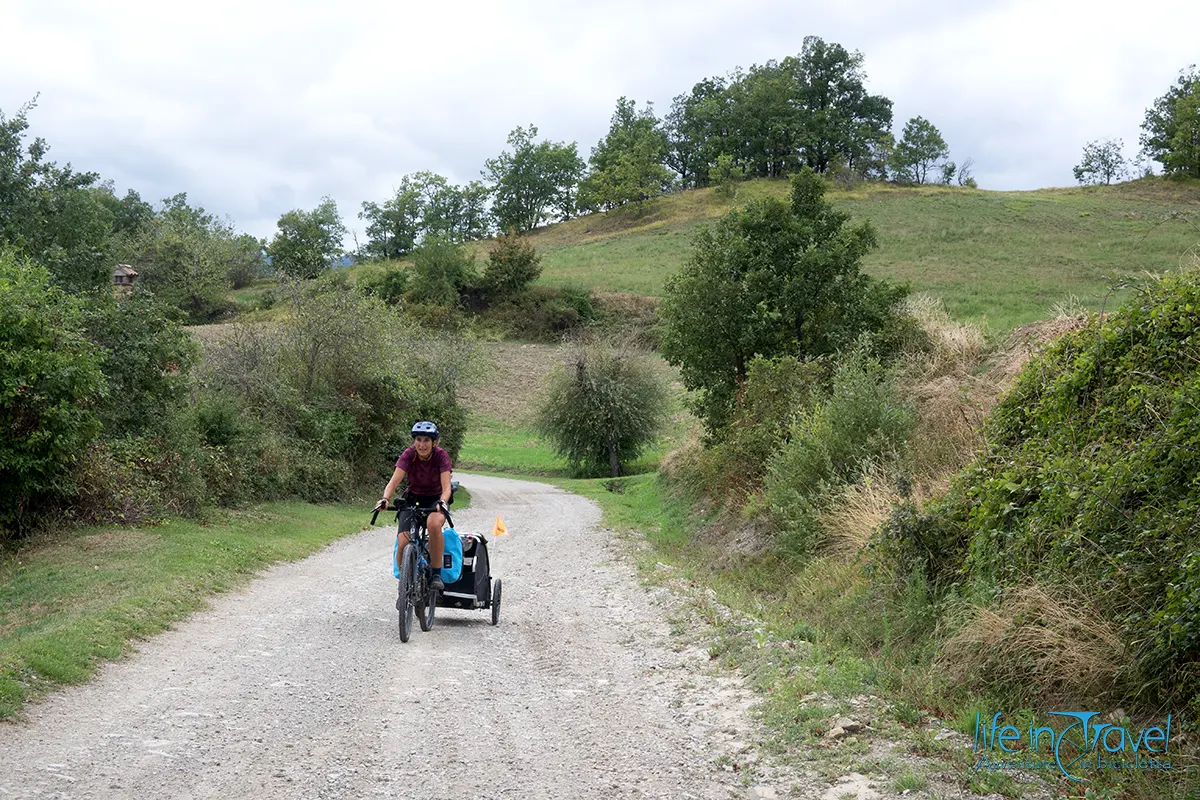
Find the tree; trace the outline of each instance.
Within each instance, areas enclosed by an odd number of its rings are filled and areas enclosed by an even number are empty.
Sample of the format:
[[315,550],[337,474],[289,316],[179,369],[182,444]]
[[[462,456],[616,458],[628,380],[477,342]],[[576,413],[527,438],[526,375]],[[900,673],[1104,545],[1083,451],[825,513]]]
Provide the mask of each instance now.
[[173,411],[189,401],[189,373],[199,356],[196,340],[173,318],[178,316],[169,305],[157,299],[140,283],[129,296],[115,299],[109,291],[99,292],[82,305],[81,321],[88,339],[98,347],[98,362],[109,388],[107,395],[96,408],[107,438],[160,428]]
[[694,405],[713,436],[719,435],[729,421],[737,391],[746,378],[748,363],[756,356],[794,355],[803,358],[833,352],[867,331],[881,330],[890,323],[895,305],[907,290],[893,288],[860,272],[860,258],[876,246],[875,232],[868,223],[847,227],[848,216],[824,200],[825,182],[807,166],[792,178],[791,204],[772,198],[752,202],[743,210],[730,211],[713,226],[699,229],[691,256],[682,269],[668,280],[660,312],[663,323],[662,352],[668,361],[680,367],[684,386],[700,393]]
[[416,246],[422,233],[423,203],[420,188],[415,185],[411,176],[406,175],[392,197],[380,204],[364,201],[358,218],[367,221],[366,232],[368,241],[363,247],[363,254],[366,258],[383,260],[400,258],[411,252]]
[[1188,176],[1200,179],[1200,80],[1194,84],[1191,93],[1181,97],[1175,103],[1175,131],[1169,142],[1170,150],[1163,162],[1167,174]]
[[80,453],[100,430],[94,407],[107,392],[98,361],[98,348],[84,338],[78,301],[52,285],[48,271],[14,255],[11,250],[0,249],[0,380],[0,486],[0,540],[7,531],[21,531],[33,506],[69,496],[74,489],[71,469]]
[[841,155],[848,168],[864,174],[873,148],[892,128],[892,101],[881,95],[869,95],[865,88],[866,75],[862,67],[864,57],[859,51],[850,52],[838,43],[827,43],[819,37],[809,36],[804,39],[799,59],[785,59],[785,67],[790,71],[794,85],[793,102],[797,109],[796,122],[800,152],[806,164],[817,172],[825,172],[834,159]]
[[25,134],[29,127],[27,113],[36,106],[36,98],[20,108],[14,117],[8,118],[0,111],[0,246],[10,245],[48,269],[58,284],[78,291],[107,284],[111,278],[110,249],[114,216],[91,188],[99,177],[94,173],[76,173],[68,165],[61,167],[45,158],[50,148],[40,136],[25,146]]
[[116,197],[114,181],[106,180],[95,190],[97,199],[106,207],[113,216],[112,230],[115,235],[135,235],[154,217],[155,213],[152,205],[142,199],[139,193],[131,188],[123,198]]
[[507,234],[500,237],[488,257],[488,261],[482,277],[482,287],[487,294],[489,302],[502,301],[516,296],[525,291],[528,286],[540,276],[542,270],[539,257],[534,248],[527,240],[516,234]]
[[1102,141],[1091,141],[1084,146],[1081,162],[1073,168],[1074,178],[1081,184],[1110,184],[1114,178],[1119,179],[1126,177],[1128,173],[1128,162],[1122,153],[1124,147],[1122,139],[1109,139]]
[[662,164],[668,144],[649,103],[641,113],[637,111],[635,101],[620,97],[607,134],[592,150],[590,161],[592,171],[579,186],[579,207],[609,209],[633,202],[640,204],[647,198],[660,195],[671,182],[671,172]]
[[284,213],[278,223],[278,231],[268,248],[268,254],[275,269],[293,277],[312,279],[332,268],[343,253],[343,239],[346,233],[346,229],[338,213],[335,201],[327,197],[311,212],[297,209]]
[[223,295],[231,285],[230,271],[238,259],[251,259],[251,254],[245,251],[230,223],[218,220],[202,207],[189,205],[185,192],[164,200],[160,212],[141,226],[135,235],[122,237],[116,254],[125,262],[135,265],[140,274],[139,283],[152,290],[157,298],[181,310],[193,324],[207,323],[225,313],[228,304]]
[[484,177],[491,182],[494,201],[493,212],[497,227],[502,230],[528,231],[549,222],[570,218],[574,213],[577,188],[586,164],[578,155],[575,143],[534,142],[539,129],[532,125],[527,128],[518,127],[509,134],[508,143],[511,150],[485,162]]
[[898,179],[904,182],[924,184],[931,169],[940,168],[940,164],[948,158],[949,150],[939,131],[933,124],[918,115],[908,121],[892,156],[892,167]]
[[479,180],[460,187],[452,184],[443,176],[427,171],[404,175],[392,198],[380,205],[364,201],[358,218],[367,220],[367,243],[362,249],[362,255],[369,259],[395,259],[409,254],[429,235],[449,241],[462,242],[485,238],[492,232],[487,207],[490,190]]
[[[1181,154],[1171,157],[1179,145],[1186,152],[1189,140],[1200,138],[1195,122],[1189,122],[1188,108],[1194,108],[1197,101],[1186,99],[1195,97],[1200,88],[1200,74],[1194,64],[1181,71],[1176,83],[1145,112],[1140,139],[1144,155],[1162,164],[1165,173],[1189,175],[1200,178],[1200,157],[1189,161],[1186,155]],[[1180,134],[1181,124],[1185,131]]]
[[679,174],[679,185],[688,188],[706,186],[710,168],[722,153],[728,152],[729,146],[726,142],[729,136],[730,104],[725,80],[720,78],[707,78],[694,85],[690,94],[676,96],[664,122],[664,130],[667,140],[666,165]]
[[551,440],[556,451],[570,462],[576,473],[621,475],[623,466],[636,459],[657,436],[666,415],[666,391],[646,362],[632,351],[581,347],[575,351],[571,364],[559,367],[550,375],[548,389],[537,418],[538,429]]
[[959,185],[971,188],[977,188],[977,183],[973,175],[974,162],[972,158],[967,158],[958,170],[957,179]]

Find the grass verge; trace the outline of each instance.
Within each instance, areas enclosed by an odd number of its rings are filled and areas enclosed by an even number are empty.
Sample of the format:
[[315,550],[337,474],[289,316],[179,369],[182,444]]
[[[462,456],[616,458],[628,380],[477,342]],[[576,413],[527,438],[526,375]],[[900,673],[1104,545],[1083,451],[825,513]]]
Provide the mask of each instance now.
[[311,505],[289,501],[234,511],[215,511],[205,520],[172,519],[156,527],[126,528],[85,528],[55,533],[53,540],[29,542],[16,551],[4,554],[0,567],[0,720],[18,716],[24,704],[59,685],[86,682],[101,661],[119,658],[132,649],[132,642],[149,637],[208,604],[209,597],[247,583],[258,571],[275,562],[303,558],[336,539],[362,530],[369,519],[369,504]]

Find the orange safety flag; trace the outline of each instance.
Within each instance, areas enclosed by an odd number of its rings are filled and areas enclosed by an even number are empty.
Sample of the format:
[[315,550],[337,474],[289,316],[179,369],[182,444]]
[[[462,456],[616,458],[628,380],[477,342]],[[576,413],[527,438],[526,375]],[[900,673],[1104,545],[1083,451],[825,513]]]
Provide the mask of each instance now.
[[507,534],[507,529],[500,516],[498,515],[493,529],[492,534],[495,537],[503,536]]

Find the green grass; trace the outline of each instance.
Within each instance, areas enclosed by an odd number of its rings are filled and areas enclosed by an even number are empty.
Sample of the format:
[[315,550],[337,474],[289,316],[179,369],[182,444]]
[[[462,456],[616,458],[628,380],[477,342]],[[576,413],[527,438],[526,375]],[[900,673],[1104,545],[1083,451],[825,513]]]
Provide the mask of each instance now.
[[[879,232],[880,248],[866,257],[863,268],[877,276],[910,283],[914,289],[940,296],[956,319],[986,320],[997,333],[1046,317],[1051,307],[1074,296],[1085,306],[1099,310],[1112,284],[1121,276],[1176,269],[1188,249],[1200,243],[1200,220],[1193,210],[1200,199],[1200,183],[1149,179],[1108,187],[1084,187],[1016,192],[997,192],[950,187],[901,187],[871,184],[852,190],[831,190],[827,197],[856,220],[869,219]],[[663,197],[651,203],[640,217],[628,211],[583,217],[536,232],[531,239],[544,258],[541,282],[553,285],[575,284],[597,290],[660,295],[667,277],[679,269],[689,255],[691,234],[698,224],[710,222],[730,207],[706,189]],[[739,205],[756,196],[787,196],[786,181],[757,181],[744,185],[734,203]]]
[[456,469],[468,471],[507,473],[535,476],[568,476],[567,462],[557,455],[547,441],[530,427],[519,423],[507,422],[482,414],[472,413],[463,445],[455,464]]
[[245,584],[256,572],[274,562],[303,558],[337,538],[362,530],[370,516],[364,504],[319,506],[291,502],[266,504],[248,510],[215,512],[205,521],[174,519],[154,528],[87,528],[55,533],[51,541],[33,542],[4,555],[0,567],[0,720],[18,715],[24,702],[60,685],[87,681],[99,661],[118,658],[130,650],[130,642],[151,636],[206,605],[208,596]]

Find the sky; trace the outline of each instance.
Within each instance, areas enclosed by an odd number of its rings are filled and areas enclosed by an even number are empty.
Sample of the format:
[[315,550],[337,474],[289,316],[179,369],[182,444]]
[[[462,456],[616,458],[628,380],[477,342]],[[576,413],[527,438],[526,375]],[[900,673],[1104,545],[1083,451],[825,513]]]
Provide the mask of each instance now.
[[1148,0],[1134,4],[1076,0],[893,0],[682,2],[496,0],[477,2],[211,0],[189,4],[127,0],[0,0],[0,110],[9,118],[36,95],[28,134],[46,139],[52,160],[111,179],[120,195],[131,188],[153,203],[178,193],[257,237],[271,238],[281,213],[332,197],[349,228],[361,237],[360,204],[387,200],[404,174],[430,169],[460,184],[479,178],[485,161],[504,151],[509,131],[532,124],[550,141],[576,142],[583,158],[607,131],[618,97],[651,102],[662,117],[673,99],[704,79],[799,53],[805,36],[814,35],[862,53],[868,91],[892,99],[896,137],[908,119],[920,115],[939,128],[957,162],[970,158],[981,189],[1016,190],[1073,185],[1072,169],[1089,140],[1123,139],[1127,157],[1135,156],[1144,112],[1200,55],[1200,1]]

